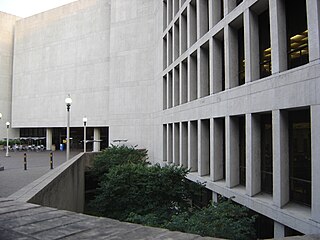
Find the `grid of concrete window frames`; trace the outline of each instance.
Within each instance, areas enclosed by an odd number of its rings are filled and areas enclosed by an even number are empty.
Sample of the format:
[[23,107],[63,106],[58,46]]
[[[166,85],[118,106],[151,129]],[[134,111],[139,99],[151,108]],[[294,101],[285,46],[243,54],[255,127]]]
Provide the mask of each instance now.
[[[320,5],[315,1],[299,1],[303,8],[295,6],[289,9],[289,1],[285,0],[276,1],[262,0],[163,0],[163,109],[169,111],[181,105],[191,103],[205,97],[261,79],[308,63],[319,58],[318,36],[309,40],[308,28],[317,28],[315,34],[319,33],[319,25],[311,10],[307,17],[306,7],[310,8]],[[306,206],[312,207],[312,217],[318,220],[319,207],[313,202],[320,191],[315,192],[316,186],[311,182],[311,131],[316,130],[316,125],[311,130],[311,106],[307,105],[298,108],[271,110],[259,113],[247,113],[203,119],[192,119],[180,122],[163,123],[163,159],[169,163],[186,166],[203,178],[214,182],[219,181],[224,187],[246,186],[246,195],[253,196],[261,191],[271,195],[276,206],[282,207],[290,201]],[[305,20],[299,27],[289,25],[295,12],[289,13],[294,7],[303,13]],[[281,153],[280,161],[273,162],[273,156],[278,149],[273,149],[275,138],[282,151],[287,150],[285,154]],[[278,26],[270,28],[270,18],[278,19]],[[304,162],[294,162],[288,159],[304,158]],[[274,49],[271,54],[271,41],[278,41],[273,43]],[[273,177],[275,167],[280,173]],[[297,144],[304,150],[297,152]],[[272,31],[277,38],[269,36]],[[281,181],[288,178],[289,182]],[[274,181],[279,184],[273,186]]]

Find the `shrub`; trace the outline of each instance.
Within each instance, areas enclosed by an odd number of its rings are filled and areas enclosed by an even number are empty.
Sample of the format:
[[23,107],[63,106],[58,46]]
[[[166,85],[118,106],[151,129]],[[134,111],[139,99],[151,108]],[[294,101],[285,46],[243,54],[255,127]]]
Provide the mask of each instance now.
[[147,154],[147,150],[139,150],[134,147],[120,146],[116,146],[112,145],[103,151],[95,157],[92,170],[91,168],[92,175],[96,177],[100,180],[102,179],[104,174],[108,173],[112,167],[125,164],[127,163],[131,163],[148,164],[147,159],[148,159]]
[[204,236],[210,236],[220,238],[233,239],[237,239],[241,240],[246,239],[251,239],[255,238],[254,222],[256,217],[249,215],[249,210],[245,207],[235,204],[230,199],[217,204],[210,205],[207,207],[197,211],[193,214],[187,213],[179,214],[172,217],[171,221],[167,223],[164,227],[173,230],[187,232],[197,234]]
[[159,165],[152,166],[148,166],[140,164],[129,164],[113,167],[104,177],[101,183],[96,197],[92,204],[94,208],[103,216],[114,218],[121,220],[131,221],[139,223],[143,223],[142,219],[147,218],[149,222],[157,222],[157,226],[169,220],[171,216],[188,210],[192,206],[190,201],[191,195],[189,184],[185,177],[188,172],[185,168],[173,166],[160,167]]

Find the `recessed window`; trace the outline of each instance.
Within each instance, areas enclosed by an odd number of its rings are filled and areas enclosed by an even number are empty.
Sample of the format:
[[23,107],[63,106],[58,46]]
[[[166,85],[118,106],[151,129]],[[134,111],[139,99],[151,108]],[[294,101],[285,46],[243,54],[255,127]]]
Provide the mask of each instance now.
[[306,0],[286,0],[286,6],[287,40],[288,67],[289,69],[297,67],[305,64],[309,62],[308,37],[307,21],[306,4]]
[[261,190],[266,193],[272,194],[273,192],[273,158],[272,137],[272,115],[270,114],[262,114],[260,118],[261,140]]
[[309,109],[305,110],[295,111],[289,112],[289,166],[290,170],[289,174],[290,180],[290,200],[294,202],[300,203],[311,207],[311,144],[310,113]]
[[260,78],[263,78],[268,76],[271,75],[271,52],[270,31],[270,25],[269,14],[269,10],[265,11],[259,15],[259,40],[260,70]]
[[239,85],[243,85],[245,82],[245,68],[244,43],[244,29],[242,26],[238,31],[238,58],[239,70],[238,75]]

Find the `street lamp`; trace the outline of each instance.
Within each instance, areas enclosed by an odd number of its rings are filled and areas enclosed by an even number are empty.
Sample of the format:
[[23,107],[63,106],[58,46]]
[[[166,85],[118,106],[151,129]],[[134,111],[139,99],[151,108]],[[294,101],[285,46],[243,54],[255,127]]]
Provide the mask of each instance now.
[[66,99],[65,98],[65,102],[67,109],[67,131],[66,148],[66,160],[69,160],[70,152],[70,109],[72,102],[72,98],[71,100],[70,93]]
[[7,132],[7,144],[6,153],[6,157],[9,157],[9,132],[10,122],[6,122]]
[[84,131],[84,153],[86,153],[86,129],[87,121],[87,117],[85,117],[87,116],[83,117]]

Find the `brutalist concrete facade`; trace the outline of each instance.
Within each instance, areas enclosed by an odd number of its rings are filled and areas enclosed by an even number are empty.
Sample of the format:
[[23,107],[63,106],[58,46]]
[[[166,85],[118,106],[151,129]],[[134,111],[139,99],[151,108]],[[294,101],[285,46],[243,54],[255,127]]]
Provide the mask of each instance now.
[[[206,182],[207,188],[213,191],[213,199],[217,200],[219,195],[233,198],[237,202],[273,220],[274,237],[286,236],[289,227],[306,234],[320,232],[319,177],[317,173],[320,169],[319,140],[319,89],[320,85],[319,46],[319,1],[251,0],[238,1],[234,0],[217,1],[213,0],[163,0],[163,70],[162,75],[163,91],[162,134],[163,158],[166,163],[186,166],[192,170],[188,177],[194,181]],[[300,22],[299,16],[303,16],[304,24]],[[294,8],[298,9],[295,15]]]
[[[229,197],[274,221],[274,237],[285,236],[289,228],[307,234],[320,233],[320,180],[317,173],[320,169],[320,123],[319,91],[320,87],[320,39],[319,16],[320,2],[316,0],[142,0],[82,0],[12,23],[15,28],[12,80],[12,103],[7,101],[5,106],[12,111],[12,125],[14,129],[47,128],[47,146],[51,146],[52,128],[66,126],[66,114],[64,99],[69,92],[73,100],[71,111],[71,127],[81,127],[84,114],[88,117],[88,126],[95,127],[94,138],[99,139],[99,127],[108,126],[110,140],[127,139],[129,144],[148,149],[151,162],[157,163],[182,165],[191,169],[188,179],[204,182],[212,192],[215,201],[219,195]],[[304,25],[298,21],[300,14],[304,19]],[[292,8],[302,12],[291,18],[295,13]],[[10,84],[10,70],[6,81]]]

